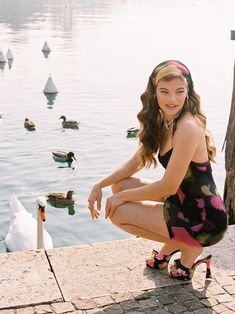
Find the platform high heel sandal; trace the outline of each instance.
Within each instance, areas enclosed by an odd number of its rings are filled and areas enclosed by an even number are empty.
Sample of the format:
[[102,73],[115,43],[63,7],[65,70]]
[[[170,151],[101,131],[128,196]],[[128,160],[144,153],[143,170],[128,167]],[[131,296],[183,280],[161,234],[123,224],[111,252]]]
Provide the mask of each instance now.
[[177,250],[168,255],[159,254],[159,252],[153,249],[152,254],[152,255],[147,258],[146,261],[146,266],[147,266],[153,269],[165,269],[167,266],[171,258],[175,253],[179,252],[179,250]]
[[211,254],[206,257],[197,261],[193,264],[192,268],[187,268],[181,264],[180,259],[176,259],[174,262],[174,264],[170,266],[170,268],[169,272],[171,277],[175,279],[184,280],[184,281],[191,280],[193,276],[195,268],[201,264],[204,263],[206,263],[206,278],[211,278],[211,274],[210,265],[212,255]]

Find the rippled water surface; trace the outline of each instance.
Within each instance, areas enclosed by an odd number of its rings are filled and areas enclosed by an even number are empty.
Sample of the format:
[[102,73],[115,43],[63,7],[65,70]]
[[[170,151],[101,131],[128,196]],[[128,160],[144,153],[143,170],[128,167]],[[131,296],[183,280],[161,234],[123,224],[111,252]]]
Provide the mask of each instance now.
[[[4,252],[5,248],[3,240],[8,230],[9,222],[9,199],[14,192],[29,212],[36,216],[35,201],[37,197],[51,191],[65,191],[73,188],[78,196],[78,203],[73,213],[66,208],[56,208],[48,204],[48,216],[45,226],[52,236],[56,247],[126,238],[130,236],[117,229],[102,217],[97,221],[91,221],[87,207],[87,199],[91,187],[94,182],[119,164],[134,152],[138,143],[135,139],[126,139],[126,129],[137,124],[136,114],[141,108],[139,97],[146,85],[148,77],[155,65],[164,60],[173,58],[182,60],[191,70],[197,91],[202,96],[203,108],[208,118],[208,125],[213,133],[215,142],[218,148],[218,164],[213,166],[214,174],[219,190],[223,193],[224,167],[224,158],[221,149],[225,134],[231,101],[235,44],[230,38],[230,30],[235,28],[234,16],[235,6],[234,1],[186,0],[149,1],[129,0],[80,0],[0,0],[0,47],[4,53],[10,48],[14,56],[14,62],[10,65],[0,63],[0,110],[3,114],[0,124],[0,151],[1,177],[0,200],[0,251]],[[77,159],[71,168],[56,162],[52,158],[51,152],[56,149],[69,150],[74,151]],[[59,92],[53,105],[49,104],[42,91],[50,74]],[[63,130],[59,118],[62,114],[80,122],[80,130]],[[154,179],[161,176],[163,170],[159,167],[155,170],[144,170],[139,175]],[[32,119],[37,125],[36,131],[30,132],[24,128],[23,122],[26,117]],[[46,59],[43,55],[41,49],[46,40],[52,51]],[[104,198],[110,193],[109,189],[104,189]]]

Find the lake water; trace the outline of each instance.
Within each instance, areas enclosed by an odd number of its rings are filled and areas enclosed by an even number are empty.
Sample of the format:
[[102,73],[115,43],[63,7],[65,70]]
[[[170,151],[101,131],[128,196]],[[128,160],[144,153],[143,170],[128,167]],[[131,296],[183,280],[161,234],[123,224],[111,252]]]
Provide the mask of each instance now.
[[[51,191],[65,191],[73,188],[78,196],[78,203],[73,214],[65,208],[58,208],[48,205],[48,215],[45,226],[53,238],[55,247],[65,246],[127,238],[131,236],[116,228],[102,217],[97,221],[91,220],[87,204],[89,192],[94,182],[117,166],[134,152],[138,143],[135,139],[126,139],[126,129],[137,124],[136,114],[141,108],[139,97],[145,88],[149,74],[156,65],[165,59],[180,59],[191,69],[197,92],[202,96],[203,110],[208,118],[208,127],[213,132],[215,143],[218,149],[218,163],[213,165],[214,175],[219,191],[223,193],[224,173],[224,156],[221,150],[226,130],[231,102],[235,48],[235,42],[230,40],[230,30],[235,28],[234,14],[235,4],[234,0],[167,0],[131,1],[117,0],[0,0],[0,46],[5,55],[9,47],[15,57],[11,67],[7,64],[0,69],[0,109],[3,114],[0,124],[0,152],[1,176],[0,199],[0,252],[4,252],[5,248],[3,240],[8,230],[9,222],[9,200],[12,193],[16,194],[26,208],[35,217],[35,201],[37,197]],[[56,149],[72,150],[78,158],[71,168],[53,161],[51,152]],[[50,74],[59,92],[53,105],[49,105],[42,91]],[[59,118],[63,113],[68,118],[80,121],[80,130],[63,130]],[[154,179],[158,178],[163,174],[160,166],[154,170],[144,170],[139,175]],[[37,124],[36,132],[28,132],[22,124],[27,116]],[[52,50],[47,59],[43,56],[41,49],[46,40]],[[110,192],[108,187],[104,192],[104,199]]]

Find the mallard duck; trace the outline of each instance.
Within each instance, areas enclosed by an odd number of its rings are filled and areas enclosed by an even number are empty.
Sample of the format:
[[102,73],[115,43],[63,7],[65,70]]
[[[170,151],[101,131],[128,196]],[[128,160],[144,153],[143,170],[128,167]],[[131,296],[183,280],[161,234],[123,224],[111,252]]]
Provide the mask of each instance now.
[[53,158],[54,160],[60,162],[65,162],[72,163],[74,159],[75,161],[76,159],[74,153],[70,151],[71,152],[62,151],[56,150],[58,151],[54,151],[52,152]]
[[67,193],[63,192],[56,192],[48,193],[47,195],[48,201],[54,203],[55,205],[58,204],[67,205],[71,205],[75,204],[77,199],[76,200],[76,195],[74,191],[70,190]]
[[136,137],[139,131],[139,129],[135,127],[130,127],[132,128],[127,129],[127,137]]
[[62,119],[63,120],[62,123],[63,128],[69,128],[78,129],[79,127],[79,123],[77,121],[73,120],[66,120],[66,118],[63,114],[59,119]]
[[32,250],[41,249],[46,249],[53,248],[53,243],[52,239],[50,235],[44,228],[43,223],[46,218],[46,207],[47,205],[45,197],[41,196],[37,198],[36,202],[37,216],[37,220],[32,217],[32,214],[27,211],[15,195],[12,195],[10,199],[10,223],[9,230],[5,238],[5,243],[7,250],[12,251]]
[[35,123],[27,118],[25,118],[24,125],[25,128],[32,131],[36,129]]

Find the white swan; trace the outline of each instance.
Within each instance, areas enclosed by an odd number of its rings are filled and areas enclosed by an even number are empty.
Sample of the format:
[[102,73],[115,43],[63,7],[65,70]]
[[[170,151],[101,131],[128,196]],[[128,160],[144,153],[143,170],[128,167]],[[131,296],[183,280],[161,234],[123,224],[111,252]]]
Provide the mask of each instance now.
[[38,197],[36,202],[37,208],[37,221],[33,218],[31,214],[27,211],[15,195],[12,195],[10,201],[10,224],[8,233],[5,238],[5,242],[6,248],[10,251],[21,251],[25,250],[46,249],[53,248],[53,244],[52,239],[49,233],[45,230],[43,225],[43,221],[45,221],[46,207],[46,198],[42,196]]

